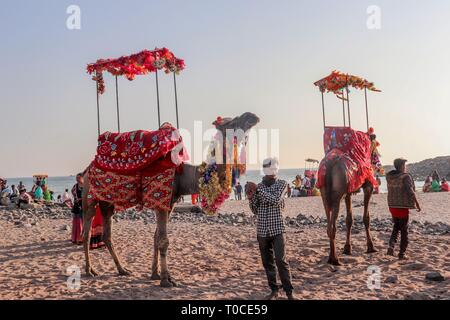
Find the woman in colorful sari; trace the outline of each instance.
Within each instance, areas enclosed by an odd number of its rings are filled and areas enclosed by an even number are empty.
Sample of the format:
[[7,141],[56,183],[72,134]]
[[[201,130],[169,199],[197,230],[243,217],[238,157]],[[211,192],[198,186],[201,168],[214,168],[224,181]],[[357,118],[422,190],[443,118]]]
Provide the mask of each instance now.
[[371,160],[374,171],[379,174],[384,175],[385,173],[380,158],[381,156],[378,150],[379,145],[381,144],[377,141],[377,137],[374,133],[374,129],[370,127],[369,131],[369,135],[371,143],[371,148],[370,146],[371,152]]
[[[79,173],[76,178],[77,182],[72,189],[72,193],[74,201],[74,205],[72,211],[73,215],[72,232],[72,243],[77,244],[83,244],[82,231],[83,223],[82,200],[82,194],[84,181],[83,174]],[[91,229],[91,233],[90,248],[95,249],[100,248],[104,246],[103,239],[103,220],[101,212],[98,205],[96,208],[96,214],[93,220]]]
[[43,190],[40,184],[40,182],[37,182],[37,183],[34,190],[34,196],[35,200],[40,201],[43,199],[44,193],[43,195]]
[[424,193],[427,193],[431,191],[432,180],[431,176],[428,176],[426,179],[422,189]]
[[44,201],[48,201],[46,202],[52,201],[52,196],[50,191],[47,186],[48,185],[43,185],[42,190],[43,188],[43,197]]
[[434,192],[441,192],[441,188],[439,180],[433,180],[431,186],[431,191]]
[[441,184],[441,191],[444,192],[450,192],[450,187],[448,183],[445,178],[443,178]]
[[71,191],[73,196],[74,202],[72,209],[73,216],[72,225],[72,235],[71,240],[73,244],[81,245],[83,243],[82,234],[83,217],[82,214],[82,197],[83,183],[84,183],[82,174],[78,174],[76,177],[76,183],[73,187]]
[[96,215],[95,215],[92,223],[91,232],[90,248],[93,249],[97,249],[105,246],[104,242],[103,241],[103,219],[99,205],[97,205],[96,210]]

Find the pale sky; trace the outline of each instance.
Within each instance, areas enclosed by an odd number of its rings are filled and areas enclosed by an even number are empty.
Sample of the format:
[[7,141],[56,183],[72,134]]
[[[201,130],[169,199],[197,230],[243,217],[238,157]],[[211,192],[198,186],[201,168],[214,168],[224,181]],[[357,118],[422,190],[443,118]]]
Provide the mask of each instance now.
[[[195,120],[202,121],[208,125],[219,116],[236,116],[246,111],[255,112],[261,119],[258,129],[280,129],[280,161],[283,168],[302,168],[306,157],[322,159],[323,155],[322,136],[323,132],[320,93],[313,83],[335,69],[364,77],[376,84],[383,93],[369,93],[370,118],[381,145],[382,162],[389,163],[396,157],[402,156],[414,161],[450,154],[450,2],[446,0],[419,1],[405,0],[286,1],[246,0],[83,1],[79,0],[32,1],[2,0],[0,4],[0,34],[2,70],[0,81],[0,127],[2,131],[0,166],[0,177],[22,177],[42,172],[55,176],[74,174],[84,169],[92,159],[96,149],[97,127],[95,96],[95,84],[85,72],[86,64],[100,58],[115,57],[164,46],[186,61],[187,68],[178,79],[181,126],[192,131]],[[157,121],[154,74],[130,82],[120,79],[120,92],[123,130],[156,129]],[[106,93],[101,99],[102,131],[116,130],[113,78],[106,76]],[[174,102],[171,76],[161,75],[161,103],[163,121],[175,121]],[[355,129],[366,130],[363,92],[351,90],[352,124]],[[326,98],[328,124],[342,125],[341,104],[331,93]],[[66,29],[67,7],[73,3],[81,7],[81,30]],[[381,10],[381,30],[367,29],[367,7],[376,4]]]

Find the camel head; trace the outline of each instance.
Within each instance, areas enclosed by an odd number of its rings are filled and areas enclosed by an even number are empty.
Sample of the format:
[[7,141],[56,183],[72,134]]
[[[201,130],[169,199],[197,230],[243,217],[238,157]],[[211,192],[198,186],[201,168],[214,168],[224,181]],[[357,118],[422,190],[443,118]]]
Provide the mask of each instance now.
[[212,124],[217,128],[218,132],[215,138],[212,142],[210,148],[208,161],[203,164],[200,170],[201,176],[199,183],[199,188],[202,199],[202,207],[205,212],[214,214],[218,209],[229,196],[232,190],[232,170],[236,169],[241,173],[245,172],[245,163],[239,163],[239,145],[245,146],[250,129],[259,123],[260,119],[254,113],[245,113],[237,118],[219,118]]
[[220,141],[222,145],[223,155],[223,164],[229,163],[233,152],[233,146],[235,142],[239,145],[247,142],[248,132],[249,134],[250,129],[257,125],[260,121],[259,117],[252,113],[246,112],[240,116],[233,118],[223,118],[219,117],[213,124],[220,133]]

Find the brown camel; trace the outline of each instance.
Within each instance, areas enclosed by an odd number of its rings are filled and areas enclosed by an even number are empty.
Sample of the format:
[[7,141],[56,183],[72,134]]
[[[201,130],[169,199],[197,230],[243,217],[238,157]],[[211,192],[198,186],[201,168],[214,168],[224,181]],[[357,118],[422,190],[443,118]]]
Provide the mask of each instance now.
[[[167,261],[167,256],[169,244],[169,240],[167,234],[167,227],[170,215],[175,205],[182,196],[190,195],[199,193],[200,166],[196,166],[184,164],[183,172],[175,176],[172,200],[171,205],[172,210],[169,212],[155,211],[157,224],[154,236],[154,247],[151,280],[160,280],[161,287],[172,287],[176,285],[169,272]],[[241,116],[233,119],[228,118],[218,120],[214,124],[218,130],[222,133],[222,137],[226,137],[226,141],[231,141],[236,133],[238,139],[238,143],[242,142],[249,130],[259,122],[259,118],[255,115],[251,113],[246,113]],[[90,188],[89,184],[88,169],[84,175],[83,202],[83,226],[84,248],[86,263],[85,269],[88,276],[97,276],[98,274],[92,266],[89,254],[89,246],[91,234],[91,227],[93,219],[96,213],[95,207],[97,203],[91,201],[88,205],[87,197]],[[99,203],[104,222],[104,232],[103,236],[104,242],[114,260],[117,268],[120,275],[127,276],[132,272],[123,266],[115,250],[112,239],[112,218],[115,212],[113,204],[101,201]],[[219,175],[221,179],[225,178],[226,161],[227,157],[232,151],[227,148],[228,152],[223,152],[223,163],[218,163]],[[221,147],[225,148],[225,144],[223,141]],[[158,270],[160,265],[161,273]]]
[[[321,188],[321,194],[328,222],[327,231],[330,241],[330,247],[329,264],[338,266],[340,263],[336,253],[335,243],[336,231],[336,224],[339,214],[341,200],[345,195],[345,201],[347,212],[346,221],[347,233],[346,242],[343,253],[346,255],[352,255],[351,230],[354,222],[352,210],[351,194],[347,192],[348,188],[348,184],[345,164],[339,159],[330,159],[326,164],[325,184]],[[363,219],[366,230],[368,253],[374,253],[378,251],[374,247],[370,230],[370,221],[369,204],[374,188],[367,179],[361,187],[364,192],[364,214]]]

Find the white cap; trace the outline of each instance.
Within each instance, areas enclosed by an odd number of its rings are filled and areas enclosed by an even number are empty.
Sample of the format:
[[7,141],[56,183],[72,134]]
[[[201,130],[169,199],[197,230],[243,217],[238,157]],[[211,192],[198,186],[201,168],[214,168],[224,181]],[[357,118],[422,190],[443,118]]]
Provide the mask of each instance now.
[[275,157],[271,158],[269,158],[264,160],[263,163],[263,171],[265,175],[272,176],[277,175],[279,170],[279,162],[277,158]]

